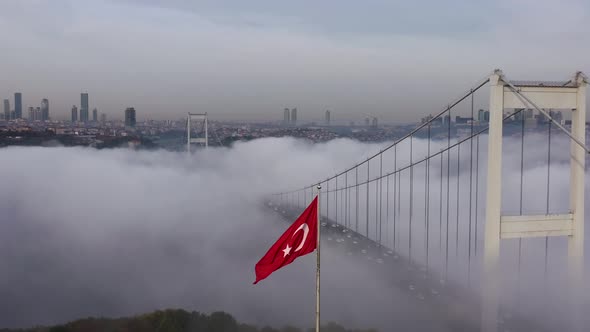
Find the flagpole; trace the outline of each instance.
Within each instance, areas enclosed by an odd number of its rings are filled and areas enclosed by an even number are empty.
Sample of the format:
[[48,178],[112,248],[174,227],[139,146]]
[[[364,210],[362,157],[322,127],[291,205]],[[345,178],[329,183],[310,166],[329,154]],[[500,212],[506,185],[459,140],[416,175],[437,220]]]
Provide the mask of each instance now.
[[315,331],[318,332],[320,331],[320,237],[321,223],[320,204],[321,184],[318,184],[317,187],[318,191],[317,198],[317,237],[316,252],[317,256],[316,261],[317,261],[316,274],[316,327]]

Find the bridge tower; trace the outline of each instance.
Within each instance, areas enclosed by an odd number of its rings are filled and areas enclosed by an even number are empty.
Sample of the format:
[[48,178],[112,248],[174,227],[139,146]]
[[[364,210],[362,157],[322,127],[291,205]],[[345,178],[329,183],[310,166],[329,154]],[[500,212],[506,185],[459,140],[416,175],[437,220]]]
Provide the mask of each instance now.
[[[584,200],[585,156],[588,151],[585,142],[586,108],[585,110],[587,77],[579,71],[569,82],[509,82],[500,70],[496,70],[490,77],[491,92],[490,90],[487,192],[485,232],[481,331],[490,332],[497,331],[500,286],[498,268],[501,239],[555,236],[568,236],[568,276],[572,290],[580,290],[583,278],[584,262]],[[557,122],[553,122],[571,138],[570,151],[570,208],[568,214],[541,215],[504,216],[501,211],[502,191],[502,142],[503,112],[504,108],[519,109],[535,109],[546,116],[552,121],[545,109],[572,109],[571,133]],[[574,321],[574,325],[580,324]]]
[[[189,111],[187,118],[187,152],[190,153],[191,149],[191,144],[203,144],[207,149],[208,145],[208,120],[207,113],[190,113]],[[202,131],[204,136],[202,137],[192,137],[191,129],[193,127],[191,126],[192,122],[196,122],[197,124],[201,124]]]

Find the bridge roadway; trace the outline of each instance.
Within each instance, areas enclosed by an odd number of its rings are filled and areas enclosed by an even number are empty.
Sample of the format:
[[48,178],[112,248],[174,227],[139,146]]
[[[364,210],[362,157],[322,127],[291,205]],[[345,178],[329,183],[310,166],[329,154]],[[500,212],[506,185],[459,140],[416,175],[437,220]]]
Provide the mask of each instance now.
[[[405,317],[401,323],[406,326],[395,326],[396,331],[480,331],[480,307],[478,295],[473,291],[468,290],[460,285],[445,281],[426,271],[425,267],[412,263],[389,248],[380,245],[374,241],[341,225],[322,217],[322,226],[321,235],[323,248],[339,252],[346,252],[347,256],[358,261],[361,265],[378,273],[389,276],[388,281],[396,291],[395,297],[403,293],[404,298],[397,300],[418,312],[412,317],[425,317],[417,319]],[[501,314],[498,331],[540,331],[550,331],[530,320],[507,314]],[[268,205],[288,223],[293,222],[301,212],[300,208],[274,207],[269,202]],[[392,312],[392,317],[397,316]]]

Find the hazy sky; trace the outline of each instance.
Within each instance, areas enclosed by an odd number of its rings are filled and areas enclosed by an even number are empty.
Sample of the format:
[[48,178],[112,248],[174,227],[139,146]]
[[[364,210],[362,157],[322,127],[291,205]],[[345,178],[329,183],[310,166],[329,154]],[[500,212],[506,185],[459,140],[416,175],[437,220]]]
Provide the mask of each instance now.
[[190,111],[209,111],[212,119],[281,119],[283,107],[298,107],[301,120],[322,119],[324,109],[331,109],[333,120],[361,120],[367,113],[379,116],[384,121],[411,121],[436,110],[498,66],[513,79],[567,79],[577,70],[590,71],[590,35],[586,29],[590,16],[590,2],[584,0],[542,1],[390,1],[378,0],[356,1],[292,1],[92,0],[0,0],[0,39],[2,43],[0,62],[0,98],[11,98],[15,91],[22,91],[24,107],[37,106],[44,97],[49,98],[52,118],[66,118],[72,105],[80,105],[80,91],[90,92],[90,105],[114,118],[122,118],[125,106],[136,106],[139,119],[175,119]]

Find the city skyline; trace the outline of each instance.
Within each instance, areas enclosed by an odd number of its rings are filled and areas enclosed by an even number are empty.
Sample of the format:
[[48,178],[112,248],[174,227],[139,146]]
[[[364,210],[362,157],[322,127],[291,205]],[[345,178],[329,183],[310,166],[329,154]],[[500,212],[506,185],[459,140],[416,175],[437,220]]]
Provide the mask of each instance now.
[[[383,121],[409,121],[436,111],[452,95],[460,94],[466,82],[474,82],[486,76],[496,67],[502,68],[508,77],[566,79],[577,70],[590,71],[590,59],[586,56],[590,43],[590,35],[582,29],[590,15],[590,3],[572,0],[568,6],[548,1],[537,3],[502,1],[485,4],[426,1],[418,4],[372,1],[365,3],[321,2],[274,3],[255,1],[245,4],[213,1],[125,1],[101,0],[80,2],[65,0],[54,1],[8,0],[0,3],[0,37],[13,48],[0,59],[0,70],[5,78],[0,83],[0,97],[6,98],[16,91],[23,92],[23,107],[35,105],[43,98],[50,98],[56,117],[66,118],[79,93],[86,91],[92,95],[91,103],[112,117],[120,117],[120,111],[132,103],[146,118],[161,119],[179,118],[189,111],[208,111],[214,118],[243,120],[282,119],[277,112],[285,105],[298,105],[300,120],[322,121],[324,109],[332,109],[344,121],[363,121],[360,111],[373,114]],[[533,22],[555,22],[549,26],[524,24],[516,12],[525,10]],[[523,47],[531,54],[544,54],[531,61],[516,52]],[[420,98],[420,92],[429,89],[428,98]],[[340,15],[330,15],[335,5]]]

